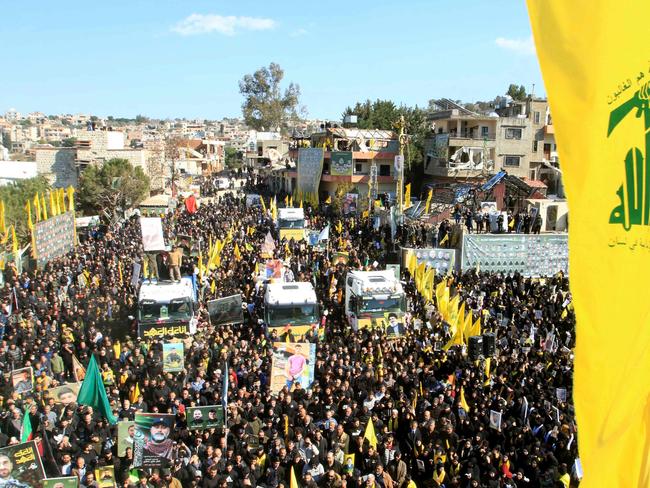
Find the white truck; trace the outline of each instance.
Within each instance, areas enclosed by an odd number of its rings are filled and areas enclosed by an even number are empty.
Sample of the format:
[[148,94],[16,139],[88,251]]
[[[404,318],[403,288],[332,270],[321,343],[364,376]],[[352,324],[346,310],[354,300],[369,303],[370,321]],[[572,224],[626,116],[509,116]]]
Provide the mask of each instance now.
[[292,238],[297,241],[305,239],[305,221],[304,210],[301,208],[279,208],[277,211],[277,218],[276,225],[279,231],[280,239],[286,238],[288,241]]
[[275,330],[280,340],[284,341],[288,338],[295,342],[314,340],[322,332],[319,327],[320,321],[319,305],[315,291],[311,283],[307,282],[289,282],[285,283],[267,283],[264,298],[264,315],[269,333]]
[[345,310],[348,321],[355,331],[361,328],[371,327],[374,323],[384,321],[387,313],[394,313],[399,316],[403,315],[406,309],[406,302],[405,295],[400,281],[396,278],[393,270],[381,270],[377,271],[349,271],[346,277]]
[[195,287],[190,277],[184,277],[177,283],[160,281],[156,284],[144,283],[140,287],[138,299],[138,335],[143,338],[162,338],[166,336],[181,336],[195,333],[197,328],[199,307]]

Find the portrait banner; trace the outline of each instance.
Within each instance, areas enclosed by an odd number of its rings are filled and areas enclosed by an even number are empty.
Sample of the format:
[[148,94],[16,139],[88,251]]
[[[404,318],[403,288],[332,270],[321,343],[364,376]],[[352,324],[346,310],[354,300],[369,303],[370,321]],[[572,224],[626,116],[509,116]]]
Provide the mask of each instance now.
[[35,441],[28,442],[9,446],[0,449],[0,487],[5,486],[13,488],[42,488],[45,474],[42,462]]
[[222,405],[211,405],[213,406],[192,407],[188,407],[187,412],[187,421],[188,429],[193,430],[203,430],[213,428],[221,428],[224,424],[224,410]]
[[226,297],[207,301],[207,307],[211,322],[214,325],[224,325],[238,323],[242,323],[244,319],[243,314],[241,295],[234,295]]
[[181,372],[184,368],[184,343],[181,342],[163,343],[163,371],[168,372]]
[[300,148],[298,153],[297,174],[297,183],[298,191],[304,194],[318,194],[323,165],[324,151],[322,148]]
[[54,398],[55,403],[60,404],[65,407],[71,404],[76,403],[81,383],[77,382],[78,383],[69,383],[56,387],[49,388],[46,393],[47,396]]
[[353,173],[353,156],[352,152],[346,151],[332,151],[331,154],[330,170],[330,174],[334,176],[351,176]]
[[145,252],[152,251],[162,251],[166,248],[164,240],[161,218],[159,217],[141,217],[140,219],[142,238],[143,248]]
[[136,426],[134,421],[124,420],[118,422],[117,427],[118,437],[117,456],[121,457],[125,456],[127,447],[128,448],[134,449],[134,442],[136,435]]
[[15,392],[22,395],[29,392],[33,390],[33,367],[26,367],[19,369],[11,371],[11,376],[13,388]]
[[295,383],[299,383],[303,389],[309,389],[314,379],[314,372],[316,349],[316,345],[309,343],[296,343],[274,342],[273,347],[271,383],[271,393],[276,394],[286,386],[291,390],[295,385]]
[[43,488],[78,488],[79,484],[79,480],[75,475],[70,477],[66,477],[50,478],[43,480]]
[[174,460],[177,454],[177,446],[176,442],[169,438],[171,431],[175,424],[175,414],[142,413],[136,412],[135,417],[136,428],[135,432],[133,466],[136,467],[164,467],[168,465],[171,460]]

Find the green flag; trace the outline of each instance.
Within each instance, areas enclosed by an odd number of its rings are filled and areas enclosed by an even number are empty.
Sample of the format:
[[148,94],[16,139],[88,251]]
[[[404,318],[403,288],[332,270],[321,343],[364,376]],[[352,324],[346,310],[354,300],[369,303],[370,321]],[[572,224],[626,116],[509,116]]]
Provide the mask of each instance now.
[[86,405],[92,407],[103,415],[107,419],[109,423],[114,424],[118,422],[112,413],[104,385],[95,357],[91,355],[91,359],[88,366],[85,377],[79,391],[77,402],[81,405]]
[[33,439],[32,432],[32,427],[29,415],[29,408],[24,412],[21,431],[21,443],[27,442]]

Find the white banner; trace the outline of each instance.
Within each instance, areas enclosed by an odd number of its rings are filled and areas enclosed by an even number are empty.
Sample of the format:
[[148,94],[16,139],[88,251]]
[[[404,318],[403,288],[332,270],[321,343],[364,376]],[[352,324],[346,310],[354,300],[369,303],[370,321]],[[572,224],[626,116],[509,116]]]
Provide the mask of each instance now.
[[162,223],[160,217],[148,218],[141,217],[140,219],[142,234],[142,239],[144,251],[160,251],[165,250],[165,244],[163,234]]

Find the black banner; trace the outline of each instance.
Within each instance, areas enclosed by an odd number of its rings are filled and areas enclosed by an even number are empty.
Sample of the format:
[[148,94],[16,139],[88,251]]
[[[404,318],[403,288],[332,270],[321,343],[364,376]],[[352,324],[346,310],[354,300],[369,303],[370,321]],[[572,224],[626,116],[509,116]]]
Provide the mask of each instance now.
[[65,213],[34,224],[34,242],[38,267],[41,268],[49,261],[65,254],[74,248],[75,228],[74,217],[74,213],[70,212]]
[[190,328],[189,324],[176,324],[138,323],[138,335],[142,338],[149,338],[154,339],[166,337],[166,336],[177,337],[190,334]]
[[243,317],[242,302],[241,295],[233,295],[231,296],[213,300],[207,302],[207,306],[212,325],[223,325],[237,323],[242,323],[244,319]]

